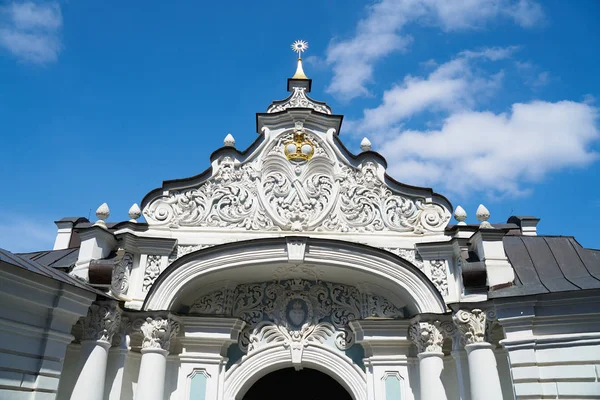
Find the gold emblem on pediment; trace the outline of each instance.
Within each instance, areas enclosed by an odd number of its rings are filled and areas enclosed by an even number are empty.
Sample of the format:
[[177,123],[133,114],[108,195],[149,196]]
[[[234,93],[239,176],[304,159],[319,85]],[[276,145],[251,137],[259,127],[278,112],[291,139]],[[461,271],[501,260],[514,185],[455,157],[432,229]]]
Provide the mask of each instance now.
[[293,134],[293,139],[284,143],[284,152],[287,159],[291,161],[307,161],[311,159],[314,154],[315,150],[315,145],[305,136],[305,132],[302,130],[295,130]]

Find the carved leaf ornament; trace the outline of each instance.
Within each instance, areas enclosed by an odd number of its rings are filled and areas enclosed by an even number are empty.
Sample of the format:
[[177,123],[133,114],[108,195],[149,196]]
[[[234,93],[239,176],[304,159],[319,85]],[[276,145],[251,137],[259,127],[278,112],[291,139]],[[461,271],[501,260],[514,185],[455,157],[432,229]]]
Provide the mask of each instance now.
[[354,337],[348,325],[350,321],[369,317],[400,318],[404,317],[404,311],[382,296],[360,292],[356,287],[336,283],[298,279],[290,279],[278,282],[242,284],[233,289],[224,289],[209,293],[195,300],[188,310],[192,313],[235,316],[245,321],[246,325],[240,336],[239,345],[244,352],[250,352],[262,346],[281,342],[285,346],[298,351],[311,342],[322,342],[333,334],[337,348],[346,349],[353,345]]
[[261,156],[242,163],[237,162],[229,156],[222,157],[213,175],[197,187],[178,191],[171,191],[168,195],[154,199],[143,210],[148,223],[155,225],[235,228],[249,230],[362,232],[384,231],[409,232],[420,234],[443,231],[450,218],[450,211],[441,204],[427,202],[425,198],[405,195],[393,190],[377,176],[378,165],[372,161],[365,161],[357,168],[338,161],[333,152],[317,135],[304,132],[306,138],[314,147],[314,154],[308,161],[296,162],[286,159],[284,144],[293,139],[294,132],[287,132],[274,140]]

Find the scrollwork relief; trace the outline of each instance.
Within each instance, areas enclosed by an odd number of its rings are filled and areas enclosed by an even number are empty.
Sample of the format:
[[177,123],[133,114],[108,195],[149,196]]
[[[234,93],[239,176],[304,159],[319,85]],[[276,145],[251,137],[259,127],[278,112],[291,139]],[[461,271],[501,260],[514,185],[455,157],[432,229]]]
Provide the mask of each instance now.
[[446,262],[443,258],[439,260],[431,260],[430,262],[431,274],[430,278],[433,283],[441,294],[444,296],[448,296],[448,282]]
[[122,312],[114,301],[92,303],[93,304],[89,307],[87,315],[80,320],[82,327],[82,340],[99,340],[109,342],[111,342],[114,334],[118,331],[119,326],[121,322],[121,316]]
[[418,267],[421,271],[425,271],[423,260],[419,254],[414,249],[394,248],[387,247],[383,249],[385,250],[399,256],[409,262]]
[[118,296],[126,294],[129,287],[129,281],[131,270],[133,265],[133,261],[134,257],[132,253],[126,252],[121,259],[115,266],[113,270],[111,282],[111,292]]
[[213,227],[253,230],[352,232],[360,233],[382,231],[409,232],[421,234],[443,231],[450,218],[450,211],[440,204],[427,202],[425,198],[408,196],[395,191],[379,178],[379,165],[372,161],[366,161],[357,168],[337,160],[332,149],[317,135],[305,131],[305,136],[314,146],[314,154],[310,160],[302,162],[289,162],[284,153],[284,144],[293,137],[293,132],[287,132],[275,139],[260,157],[241,164],[229,156],[224,156],[219,162],[212,176],[195,188],[171,192],[150,202],[143,210],[148,223],[155,225]]
[[[356,287],[336,283],[298,279],[290,279],[277,282],[254,283],[238,285],[232,292],[233,304],[229,315],[245,320],[246,326],[240,335],[239,344],[241,349],[247,353],[252,340],[267,334],[258,332],[269,323],[278,326],[281,334],[277,337],[294,342],[293,338],[307,338],[315,332],[313,327],[325,323],[330,324],[335,332],[334,342],[341,349],[350,348],[354,342],[354,336],[348,325],[349,321],[370,317],[399,318],[404,317],[404,310],[382,296],[360,292]],[[226,295],[224,289],[204,295],[193,302],[190,311],[206,314],[227,314],[227,310],[220,307],[220,303]]]
[[169,257],[169,263],[173,262],[179,258],[185,255],[205,248],[210,247],[210,245],[204,244],[200,244],[198,245],[177,245]]
[[306,89],[301,87],[294,87],[293,90],[294,90],[292,95],[287,101],[275,103],[268,107],[267,113],[274,113],[283,111],[289,108],[309,108],[321,113],[328,114],[332,113],[331,109],[326,105],[318,103],[307,97],[306,93]]
[[146,266],[144,274],[143,285],[143,291],[145,292],[149,291],[153,284],[160,274],[161,255],[148,255],[147,258]]

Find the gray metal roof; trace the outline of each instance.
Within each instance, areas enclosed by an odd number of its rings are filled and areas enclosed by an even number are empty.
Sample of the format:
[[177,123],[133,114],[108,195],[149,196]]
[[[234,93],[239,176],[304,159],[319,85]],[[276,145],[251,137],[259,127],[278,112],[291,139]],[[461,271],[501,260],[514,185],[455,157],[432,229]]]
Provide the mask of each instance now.
[[78,258],[79,248],[75,248],[57,250],[42,251],[27,253],[16,253],[19,257],[38,262],[40,264],[54,268],[69,269],[74,265]]
[[515,282],[513,286],[492,290],[489,294],[491,298],[519,296],[547,293],[573,291],[592,289],[600,289],[600,251],[583,248],[573,237],[551,236],[504,236],[503,241],[506,254],[515,271]]
[[46,277],[81,289],[107,297],[111,297],[105,293],[95,289],[83,282],[57,269],[52,268],[29,259],[21,257],[6,250],[0,248],[0,265],[8,264]]

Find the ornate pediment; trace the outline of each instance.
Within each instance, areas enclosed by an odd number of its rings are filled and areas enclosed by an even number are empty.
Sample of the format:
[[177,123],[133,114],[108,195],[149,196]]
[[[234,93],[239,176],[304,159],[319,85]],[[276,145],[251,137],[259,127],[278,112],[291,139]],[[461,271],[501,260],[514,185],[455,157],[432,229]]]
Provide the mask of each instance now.
[[379,158],[372,156],[359,157],[359,161],[345,159],[330,135],[305,129],[300,121],[291,129],[283,129],[269,137],[269,131],[262,145],[245,159],[240,161],[233,153],[224,153],[213,165],[213,175],[191,187],[171,190],[150,200],[144,207],[144,215],[149,225],[165,225],[169,227],[190,227],[277,231],[373,232],[390,231],[404,233],[425,234],[443,231],[450,218],[450,211],[442,197],[437,203],[431,191],[412,188],[404,193],[401,185],[389,184]]

